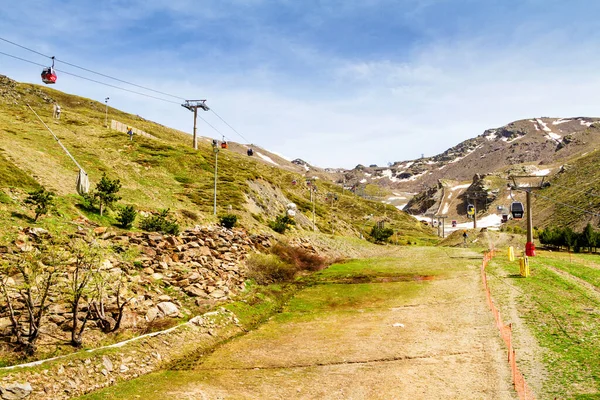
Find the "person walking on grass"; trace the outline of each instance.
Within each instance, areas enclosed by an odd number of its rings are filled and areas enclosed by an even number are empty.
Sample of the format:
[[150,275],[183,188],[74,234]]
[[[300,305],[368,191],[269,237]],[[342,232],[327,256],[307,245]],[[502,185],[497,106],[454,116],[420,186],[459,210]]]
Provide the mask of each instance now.
[[60,107],[58,104],[59,103],[54,103],[53,108],[53,118],[58,119],[60,119],[61,108]]

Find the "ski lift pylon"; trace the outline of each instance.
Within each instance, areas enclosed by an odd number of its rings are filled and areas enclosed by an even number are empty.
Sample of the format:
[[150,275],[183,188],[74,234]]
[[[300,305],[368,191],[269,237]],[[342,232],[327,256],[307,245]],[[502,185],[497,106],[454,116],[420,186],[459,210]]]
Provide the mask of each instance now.
[[54,69],[54,63],[55,57],[53,56],[51,57],[52,61],[52,66],[46,68],[42,71],[41,75],[42,81],[46,84],[55,84],[57,79],[57,77],[56,73]]

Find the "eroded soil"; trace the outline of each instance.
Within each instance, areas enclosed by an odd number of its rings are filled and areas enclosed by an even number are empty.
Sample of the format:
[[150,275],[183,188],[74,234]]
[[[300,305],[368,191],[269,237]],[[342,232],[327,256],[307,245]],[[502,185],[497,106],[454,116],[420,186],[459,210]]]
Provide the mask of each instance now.
[[[364,272],[358,263],[337,265],[317,277],[316,284],[303,290],[288,304],[285,310],[254,331],[220,346],[213,353],[182,361],[170,370],[129,382],[86,398],[101,399],[131,398],[156,399],[234,399],[257,398],[281,399],[288,398],[317,399],[484,399],[514,399],[505,353],[488,309],[479,276],[478,254],[464,249],[405,248],[394,258],[371,260]],[[417,279],[403,279],[410,273]],[[359,277],[358,282],[352,279],[353,274]]]

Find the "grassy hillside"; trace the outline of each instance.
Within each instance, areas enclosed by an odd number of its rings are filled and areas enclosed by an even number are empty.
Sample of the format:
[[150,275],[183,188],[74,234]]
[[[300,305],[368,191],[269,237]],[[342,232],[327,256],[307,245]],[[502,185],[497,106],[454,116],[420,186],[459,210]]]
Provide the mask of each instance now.
[[[129,142],[127,135],[104,127],[105,104],[36,85],[22,84],[0,77],[0,173],[0,226],[15,228],[28,221],[25,215],[32,215],[21,203],[27,191],[40,184],[58,194],[57,205],[49,217],[42,219],[41,224],[65,230],[70,220],[82,214],[100,224],[114,223],[114,215],[101,218],[84,210],[79,204],[81,199],[74,190],[78,169],[25,104],[31,105],[88,173],[93,188],[103,175],[122,181],[121,204],[132,204],[145,211],[170,208],[184,226],[212,220],[214,157],[209,139],[201,138],[197,152],[191,148],[191,136],[116,109],[109,108],[110,117],[150,133],[158,139],[136,136]],[[218,213],[233,212],[238,214],[244,226],[251,229],[266,229],[266,224],[277,215],[283,213],[288,202],[295,201],[303,215],[299,229],[309,229],[312,216],[312,207],[304,175],[228,150],[219,152],[218,185]],[[418,222],[391,206],[358,198],[330,182],[319,179],[315,210],[317,227],[324,232],[331,232],[333,226],[336,232],[355,236],[379,219],[386,218],[391,226],[399,230],[402,240],[431,237],[430,232],[422,228]],[[63,112],[60,120],[52,119],[52,105],[55,100],[60,104]],[[337,193],[338,201],[332,204],[326,200],[328,193]],[[366,220],[365,216],[372,214],[373,218]]]
[[598,167],[600,160],[600,151],[594,150],[564,165],[564,170],[551,179],[551,186],[539,192],[534,201],[534,225],[541,227],[552,226],[569,226],[579,231],[589,222],[596,227],[600,222],[600,218],[592,213],[600,214],[600,171]]

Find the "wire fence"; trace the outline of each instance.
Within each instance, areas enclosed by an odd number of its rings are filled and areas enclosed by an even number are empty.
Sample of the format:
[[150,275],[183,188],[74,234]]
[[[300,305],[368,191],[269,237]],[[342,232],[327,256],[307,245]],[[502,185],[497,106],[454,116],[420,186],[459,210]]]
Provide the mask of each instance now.
[[126,133],[128,132],[128,128],[131,128],[134,135],[137,135],[153,139],[157,139],[158,138],[150,134],[126,124],[120,122],[115,120],[111,120],[111,129],[114,130],[121,132]]
[[481,270],[482,279],[485,289],[487,303],[494,316],[495,322],[500,334],[506,345],[507,349],[507,360],[511,368],[512,378],[515,391],[521,400],[535,400],[534,394],[527,384],[524,377],[517,366],[516,359],[516,353],[512,346],[512,324],[505,325],[502,319],[501,315],[492,298],[487,280],[487,276],[485,270],[489,262],[495,255],[495,249],[485,253],[482,263]]

